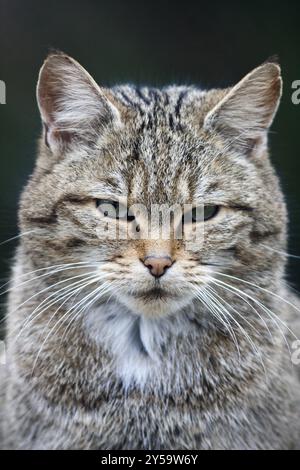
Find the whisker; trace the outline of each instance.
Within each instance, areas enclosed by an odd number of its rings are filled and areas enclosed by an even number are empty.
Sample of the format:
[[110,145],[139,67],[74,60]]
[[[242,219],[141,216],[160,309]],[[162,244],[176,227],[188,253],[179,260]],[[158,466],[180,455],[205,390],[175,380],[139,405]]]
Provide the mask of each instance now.
[[72,314],[69,322],[62,337],[61,342],[64,338],[68,330],[71,326],[81,314],[82,314],[98,300],[106,294],[107,292],[112,291],[112,292],[111,296],[115,291],[114,285],[113,285],[115,281],[111,281],[110,285],[103,291],[102,289],[99,294],[99,289],[103,286],[101,286],[97,288],[93,291],[94,297],[85,305],[78,311],[75,310]]
[[[264,371],[266,375],[266,371],[265,366],[263,361],[261,352],[259,350],[248,333],[247,332],[240,324],[228,311],[229,310],[225,308],[223,304],[222,306],[223,307],[226,313],[237,326],[241,331],[245,337],[248,341],[252,348],[254,352],[254,353],[258,355]],[[216,298],[215,297],[215,293],[211,295],[213,297],[215,302],[217,303],[218,302]]]
[[238,277],[219,272],[213,271],[214,274],[223,276],[239,281],[256,288],[277,298],[289,305],[293,308],[298,312],[300,313],[300,309],[294,305],[294,304],[283,298],[277,294],[269,290],[259,286],[249,281],[244,280]]
[[[70,278],[65,279],[48,286],[40,291],[36,293],[17,306],[15,309],[10,312],[10,314],[14,313],[31,300],[45,292],[49,291],[49,290],[54,288],[54,287],[63,283],[68,282],[74,279],[81,277],[87,276],[87,273],[77,275]],[[57,294],[60,290],[51,294],[50,297],[51,297]],[[48,298],[43,300],[42,304],[44,304],[49,297]],[[65,286],[65,288],[71,287],[69,286]],[[88,273],[88,274],[92,274],[93,273]],[[63,290],[64,288],[60,289]]]
[[51,334],[52,333],[54,332],[58,325],[66,319],[74,309],[83,303],[94,294],[94,291],[90,293],[72,307],[66,312],[64,314],[54,325],[50,330],[47,335],[40,349],[39,350],[32,369],[32,374],[33,374],[38,358],[44,346]]
[[[64,287],[55,292],[50,295],[39,304],[25,321],[22,326],[21,332],[16,336],[19,337],[26,327],[35,320],[43,313],[52,306],[58,302],[63,299],[72,291],[72,294],[78,287],[85,286],[86,280],[99,279],[94,273],[86,277],[85,278],[75,282],[70,285]],[[54,296],[54,300],[50,301],[48,300]],[[16,329],[15,329],[10,333],[13,334]],[[63,291],[63,293],[58,293]],[[44,308],[41,307],[44,305]]]
[[[229,323],[228,324],[226,316],[223,314],[222,310],[217,307],[212,300],[212,299],[207,296],[206,288],[202,289],[204,295],[205,301],[201,296],[197,298],[199,298],[209,310],[225,328],[228,332],[234,343],[238,353],[239,359],[239,361],[241,357],[239,345],[235,334],[233,329]],[[199,290],[198,294],[201,294],[201,291]]]
[[[52,269],[53,270],[48,273],[43,274],[34,277],[21,283],[11,287],[3,292],[0,292],[0,296],[12,291],[34,280],[38,279],[54,274],[67,270],[74,269],[80,269],[86,267],[92,267],[97,266],[96,264],[86,263],[71,263],[69,264],[65,264],[54,266],[47,267],[38,269],[25,274],[18,276],[21,277],[28,276],[28,275],[41,271]],[[0,285],[0,290],[4,288],[7,285],[11,283],[11,281],[7,281],[6,283],[1,286]],[[76,265],[81,264],[78,266]]]
[[8,239],[1,242],[0,241],[0,246],[10,242],[14,240],[18,239],[24,236],[29,234],[36,233],[36,230],[29,230],[31,231],[24,232],[18,235],[12,237]]
[[[55,317],[57,313],[66,302],[68,300],[72,297],[74,297],[74,301],[77,296],[84,288],[93,283],[98,281],[98,279],[96,276],[95,278],[88,282],[85,281],[83,284],[76,288],[72,290],[71,294],[69,294],[68,293],[67,298],[59,307],[51,316],[44,328],[43,331],[45,331],[51,322],[54,317]],[[72,309],[73,305],[70,308],[67,313]]]
[[[246,295],[249,298],[256,303],[261,306],[261,308],[267,312],[268,312],[274,317],[292,334],[294,338],[298,340],[298,338],[295,334],[284,321],[283,321],[271,310],[259,301],[248,294],[236,288],[236,287],[223,282],[223,281],[219,280],[221,279],[211,278],[226,286],[236,290],[242,295]],[[224,276],[228,276],[227,277],[242,281],[243,282],[268,293],[269,294],[273,295],[283,301],[292,306],[298,311],[299,311],[299,309],[288,301],[287,301],[280,296],[268,290],[249,282],[233,276],[227,275]],[[224,274],[222,273],[218,273],[214,272],[214,274]]]
[[286,251],[277,250],[267,245],[261,243],[261,247],[262,246],[267,249],[273,252],[275,252],[282,255],[286,257],[297,259],[300,259],[300,256],[299,256],[285,252]]
[[[229,291],[229,292],[233,293],[244,302],[256,313],[259,318],[263,323],[267,330],[273,342],[273,337],[271,332],[265,320],[259,313],[251,303],[241,295],[239,293],[232,291],[229,289],[223,286],[220,286],[217,284],[219,287],[223,287],[224,289]],[[211,278],[212,283],[214,279],[215,278]],[[273,318],[272,321],[274,321]]]
[[232,292],[236,291],[245,296],[254,302],[268,314],[271,318],[281,333],[288,348],[290,355],[290,348],[286,338],[279,325],[278,325],[276,320],[277,320],[282,323],[283,326],[289,330],[291,334],[293,334],[297,340],[297,338],[292,331],[291,331],[286,323],[281,320],[278,316],[262,303],[248,294],[235,287],[216,279],[211,279],[211,282],[213,282],[217,285],[226,288]]
[[208,289],[213,293],[216,298],[223,302],[234,312],[246,322],[259,336],[260,334],[259,332],[250,321],[242,316],[241,313],[224,299],[219,295],[216,292],[211,286],[207,286]]

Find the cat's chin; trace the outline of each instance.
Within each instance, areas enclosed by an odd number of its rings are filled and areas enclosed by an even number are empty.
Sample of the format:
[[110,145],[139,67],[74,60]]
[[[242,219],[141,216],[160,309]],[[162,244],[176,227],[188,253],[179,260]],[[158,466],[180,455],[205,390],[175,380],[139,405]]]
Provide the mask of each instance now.
[[175,296],[170,294],[166,291],[159,289],[151,289],[151,290],[138,293],[134,295],[130,294],[121,296],[123,297],[119,299],[132,313],[139,315],[144,315],[148,317],[159,317],[172,315],[188,305],[192,301],[192,297],[186,296]]

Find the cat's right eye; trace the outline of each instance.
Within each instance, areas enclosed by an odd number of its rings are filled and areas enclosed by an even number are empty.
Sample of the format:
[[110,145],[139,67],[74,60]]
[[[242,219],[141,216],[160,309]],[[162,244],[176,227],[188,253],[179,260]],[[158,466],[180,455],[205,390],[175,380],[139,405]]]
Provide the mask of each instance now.
[[96,199],[96,206],[98,209],[103,215],[105,217],[113,219],[117,219],[126,220],[130,222],[134,220],[135,218],[133,215],[129,214],[127,207],[118,201],[100,199]]

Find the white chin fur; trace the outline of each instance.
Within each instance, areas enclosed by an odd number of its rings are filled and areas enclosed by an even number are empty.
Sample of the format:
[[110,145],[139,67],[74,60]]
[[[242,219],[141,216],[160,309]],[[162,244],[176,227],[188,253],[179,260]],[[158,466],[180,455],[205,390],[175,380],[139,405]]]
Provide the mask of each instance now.
[[134,315],[145,316],[151,318],[156,319],[161,317],[170,316],[174,314],[179,310],[185,307],[189,303],[191,299],[187,298],[187,296],[180,299],[176,298],[157,299],[153,300],[146,301],[129,295],[122,295],[120,302],[124,304]]

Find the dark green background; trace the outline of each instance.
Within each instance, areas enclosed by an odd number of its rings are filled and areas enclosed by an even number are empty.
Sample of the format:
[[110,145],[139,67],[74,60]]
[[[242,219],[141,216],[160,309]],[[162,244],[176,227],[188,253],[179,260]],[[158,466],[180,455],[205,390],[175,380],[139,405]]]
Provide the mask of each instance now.
[[[39,68],[50,48],[60,49],[73,56],[86,67],[99,83],[108,84],[125,81],[156,84],[178,83],[189,82],[205,87],[230,85],[239,80],[243,75],[273,54],[279,54],[284,80],[284,91],[282,104],[270,135],[273,160],[280,175],[290,214],[290,252],[300,255],[299,245],[300,212],[299,207],[300,194],[299,167],[300,146],[299,137],[300,106],[293,105],[291,101],[291,82],[300,78],[300,2],[234,2],[158,1],[66,1],[0,0],[0,79],[7,83],[7,105],[0,105],[0,149],[1,153],[0,196],[0,242],[17,234],[16,219],[17,203],[21,189],[33,167],[36,140],[40,131],[40,124],[35,97],[35,87]],[[6,279],[15,243],[0,245],[0,277]],[[289,280],[295,287],[300,286],[300,260],[291,259],[289,266]]]

